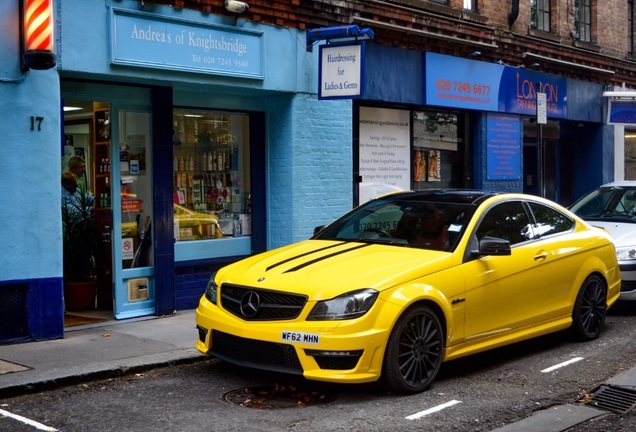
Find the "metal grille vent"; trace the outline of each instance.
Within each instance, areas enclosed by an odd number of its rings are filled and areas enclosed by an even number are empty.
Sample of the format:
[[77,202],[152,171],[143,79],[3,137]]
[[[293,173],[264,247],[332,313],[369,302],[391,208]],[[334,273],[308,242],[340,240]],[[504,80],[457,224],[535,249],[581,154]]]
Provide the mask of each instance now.
[[601,385],[594,390],[579,401],[597,408],[620,414],[626,414],[636,406],[636,391],[621,387],[606,385]]

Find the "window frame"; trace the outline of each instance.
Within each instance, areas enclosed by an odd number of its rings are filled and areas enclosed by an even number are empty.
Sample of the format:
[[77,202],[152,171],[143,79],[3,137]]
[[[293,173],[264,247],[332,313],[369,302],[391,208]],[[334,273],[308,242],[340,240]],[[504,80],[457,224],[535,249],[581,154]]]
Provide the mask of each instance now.
[[477,13],[478,11],[478,1],[476,0],[463,0],[463,9],[466,10]]
[[551,32],[552,30],[551,19],[552,21],[551,4],[551,0],[531,0],[531,27],[542,31]]
[[628,22],[628,54],[634,54],[634,0],[628,0],[627,4],[628,8],[627,18]]
[[574,33],[575,38],[583,42],[592,42],[592,0],[574,0],[574,20],[575,28]]

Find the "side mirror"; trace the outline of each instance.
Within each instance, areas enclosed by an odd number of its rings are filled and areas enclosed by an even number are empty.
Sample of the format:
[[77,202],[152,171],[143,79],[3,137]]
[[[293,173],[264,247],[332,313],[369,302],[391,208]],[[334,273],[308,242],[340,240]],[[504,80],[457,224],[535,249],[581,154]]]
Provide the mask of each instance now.
[[320,225],[322,226],[318,226],[314,228],[313,236],[314,234],[314,236],[320,232],[325,226],[326,225]]
[[471,251],[474,255],[483,256],[491,255],[498,256],[507,256],[511,255],[510,241],[506,240],[492,237],[483,237],[479,243],[479,247],[478,251]]

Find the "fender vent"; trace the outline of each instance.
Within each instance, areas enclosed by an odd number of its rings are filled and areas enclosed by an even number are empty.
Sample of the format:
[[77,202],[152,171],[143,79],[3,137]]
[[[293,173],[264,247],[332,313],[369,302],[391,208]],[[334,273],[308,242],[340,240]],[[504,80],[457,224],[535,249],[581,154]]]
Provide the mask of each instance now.
[[578,402],[618,414],[626,414],[636,406],[636,391],[622,387],[607,385],[601,385],[577,401]]

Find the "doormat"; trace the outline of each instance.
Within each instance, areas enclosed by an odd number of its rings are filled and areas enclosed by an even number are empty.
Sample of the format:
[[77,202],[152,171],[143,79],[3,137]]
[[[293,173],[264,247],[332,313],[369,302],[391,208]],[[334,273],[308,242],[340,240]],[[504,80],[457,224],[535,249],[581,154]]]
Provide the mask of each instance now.
[[106,319],[100,318],[83,316],[70,314],[64,314],[64,327],[71,327],[99,323],[107,321]]
[[32,369],[15,363],[7,362],[9,361],[0,360],[0,375],[16,372],[20,372],[24,371]]

